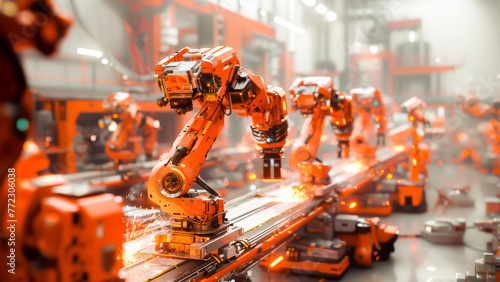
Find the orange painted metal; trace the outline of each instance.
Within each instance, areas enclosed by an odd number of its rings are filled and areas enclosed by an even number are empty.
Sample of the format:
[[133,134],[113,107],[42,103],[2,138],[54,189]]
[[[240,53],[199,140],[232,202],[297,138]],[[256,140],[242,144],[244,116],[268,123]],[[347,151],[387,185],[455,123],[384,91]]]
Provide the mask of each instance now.
[[302,218],[292,223],[288,226],[258,246],[249,251],[245,252],[236,259],[236,261],[212,275],[199,281],[202,282],[214,282],[221,278],[232,271],[236,269],[241,265],[245,264],[251,261],[257,255],[262,252],[267,250],[273,246],[281,242],[290,236],[290,233],[294,232],[304,225],[309,221],[313,219],[321,213],[325,209],[322,207],[318,207],[313,211],[308,214]]

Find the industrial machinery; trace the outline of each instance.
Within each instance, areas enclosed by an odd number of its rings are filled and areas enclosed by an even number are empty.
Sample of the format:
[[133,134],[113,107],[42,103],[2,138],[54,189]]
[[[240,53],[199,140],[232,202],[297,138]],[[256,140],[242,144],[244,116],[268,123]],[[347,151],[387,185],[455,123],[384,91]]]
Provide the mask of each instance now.
[[486,140],[489,144],[490,148],[487,155],[486,160],[487,161],[486,165],[490,172],[495,175],[500,175],[500,100],[494,100],[490,109],[492,118],[486,129]]
[[439,218],[432,220],[426,221],[422,227],[421,233],[421,237],[426,240],[433,243],[438,244],[463,244],[463,240],[466,230],[466,220],[463,218],[452,219],[448,218]]
[[500,255],[492,253],[484,253],[483,258],[475,260],[475,269],[471,272],[467,271],[464,273],[457,273],[455,282],[478,282],[487,280],[494,281],[498,281],[500,275],[500,271],[497,270],[500,266]]
[[390,255],[394,250],[394,244],[397,239],[399,232],[397,227],[380,223],[378,218],[361,218],[355,215],[338,215],[335,217],[334,234],[346,242],[347,245],[354,248],[352,259],[358,265],[366,267],[370,267],[374,261],[389,259]]
[[294,272],[328,277],[338,279],[342,276],[351,264],[369,268],[375,260],[388,260],[394,249],[394,245],[399,233],[397,227],[379,223],[379,218],[361,218],[355,215],[348,215],[344,214],[334,215],[325,213],[307,225],[303,231],[304,235],[296,235],[285,247],[286,253],[282,256],[278,251],[261,261],[261,265],[273,270],[289,269]]
[[[63,281],[80,280],[95,281],[116,279],[121,265],[116,259],[122,242],[121,233],[122,202],[120,198],[95,191],[85,193],[68,184],[61,175],[47,175],[40,177],[35,177],[37,173],[47,167],[48,163],[34,143],[24,142],[31,124],[31,105],[23,71],[14,50],[23,46],[33,46],[46,55],[52,53],[70,26],[70,20],[55,9],[51,1],[28,1],[10,1],[10,8],[0,11],[0,60],[2,64],[1,73],[3,92],[1,104],[4,109],[0,118],[5,139],[0,140],[1,148],[10,152],[3,152],[1,198],[5,200],[0,203],[1,223],[0,246],[1,262],[3,266],[0,275],[1,281]],[[21,14],[32,21],[18,21]],[[15,162],[23,147],[24,153],[15,165]],[[36,18],[43,19],[43,24]],[[38,163],[30,165],[33,160]]]
[[463,97],[459,96],[458,99],[458,104],[461,110],[465,113],[473,116],[476,118],[481,118],[487,116],[491,110],[490,106],[486,104],[481,102],[477,97],[473,96]]
[[391,193],[393,206],[394,210],[399,211],[424,212],[428,209],[425,194],[425,181],[427,174],[426,164],[430,162],[430,150],[427,144],[421,142],[425,134],[425,126],[428,122],[423,113],[425,106],[425,102],[417,97],[413,97],[402,104],[402,111],[407,114],[409,121],[413,124],[410,130],[412,138],[412,144],[407,164],[408,171],[407,176],[400,179],[393,178],[384,180],[385,183],[395,187],[395,193]]
[[118,121],[116,127],[106,145],[105,152],[116,165],[136,161],[144,151],[147,160],[151,160],[155,149],[158,145],[157,140],[157,135],[160,125],[155,123],[154,119],[142,113],[130,94],[125,92],[116,92],[111,94],[104,103],[103,107],[109,114],[99,121],[100,128],[109,127],[110,124],[116,120]]
[[[353,148],[359,155],[364,157],[373,158],[376,148],[380,146],[385,146],[386,132],[389,119],[387,115],[385,105],[383,101],[381,92],[379,90],[372,88],[357,88],[350,91],[356,115],[356,125],[360,128],[355,128],[356,133],[353,138]],[[375,123],[376,133],[376,146],[370,145],[368,142],[373,132],[372,119]]]
[[289,160],[290,166],[301,173],[301,184],[327,184],[330,180],[328,174],[331,168],[331,166],[325,164],[316,156],[320,145],[321,137],[326,115],[331,115],[331,126],[334,133],[338,140],[337,152],[338,158],[342,157],[343,150],[345,158],[349,158],[349,139],[353,129],[354,115],[353,107],[350,97],[339,91],[334,89],[331,77],[305,77],[307,78],[297,78],[290,88],[290,93],[293,111],[299,110],[306,118],[299,138],[295,140]]
[[[0,11],[0,60],[1,64],[0,75],[3,87],[0,102],[1,109],[0,114],[2,136],[0,140],[3,160],[1,167],[0,182],[4,182],[9,167],[13,164],[20,154],[30,128],[32,108],[30,96],[23,69],[15,52],[26,47],[34,47],[42,53],[47,55],[53,53],[59,43],[66,33],[71,23],[70,18],[59,12],[55,13],[52,1],[21,0],[10,3],[10,9]],[[17,17],[22,14],[32,21],[19,21]],[[35,20],[36,16],[44,18],[43,24]]]
[[276,271],[290,270],[295,273],[325,277],[333,279],[340,279],[348,269],[350,265],[348,251],[349,247],[347,246],[345,241],[337,238],[329,240],[314,237],[308,236],[295,236],[293,240],[286,245],[286,254],[276,253],[264,258],[259,264],[271,270]]
[[470,207],[474,206],[474,201],[472,197],[471,199],[470,192],[470,186],[463,186],[459,187],[444,187],[438,189],[438,198],[433,209],[435,212],[441,203],[444,207],[442,213],[444,214],[446,210],[450,207]]
[[[158,250],[169,256],[197,259],[204,259],[207,255],[240,236],[242,232],[242,228],[232,228],[226,218],[225,202],[218,193],[197,176],[209,152],[224,124],[224,117],[234,112],[241,116],[251,116],[253,121],[251,128],[255,140],[261,148],[261,153],[264,160],[264,180],[281,180],[281,166],[282,148],[286,141],[288,122],[286,101],[284,91],[280,88],[266,86],[262,78],[239,66],[239,60],[231,47],[220,46],[215,48],[195,49],[185,48],[161,60],[156,66],[156,78],[164,96],[158,99],[158,106],[163,107],[169,105],[181,116],[193,110],[193,101],[200,103],[201,107],[197,114],[186,126],[174,143],[170,152],[162,156],[151,172],[148,182],[148,197],[166,213],[171,214],[170,225],[166,234],[155,236],[155,242]],[[208,195],[191,188],[195,182],[208,192]]]
[[[411,144],[409,150],[409,158],[399,164],[394,164],[387,170],[383,170],[376,172],[378,179],[376,183],[367,183],[351,195],[341,198],[337,206],[340,212],[352,214],[362,214],[383,216],[388,215],[393,211],[414,212],[423,212],[427,210],[427,204],[425,196],[425,180],[427,176],[426,164],[429,162],[430,154],[429,147],[420,141],[424,138],[424,125],[427,121],[422,111],[425,105],[423,101],[415,97],[403,103],[402,108],[407,115],[411,125],[403,124],[388,131],[387,137],[395,144],[391,148],[404,151],[408,146],[407,139],[411,139]],[[402,176],[398,177],[396,167],[402,168],[404,172]]]
[[[397,164],[407,160],[409,151],[405,147],[401,150],[395,150],[389,147],[384,147],[379,150],[375,159],[370,163],[353,166],[352,162],[341,162],[332,168],[330,175],[333,180],[329,184],[317,186],[318,193],[316,197],[298,197],[293,187],[297,179],[293,177],[288,178],[281,183],[274,183],[229,201],[225,205],[227,212],[227,219],[236,228],[242,228],[244,233],[236,239],[232,240],[222,236],[212,240],[223,239],[220,247],[212,251],[210,255],[203,260],[173,258],[169,255],[160,250],[155,250],[155,242],[151,242],[155,237],[168,235],[168,230],[158,230],[148,235],[127,243],[124,247],[123,257],[129,258],[121,272],[127,279],[168,281],[172,280],[189,282],[193,280],[208,281],[229,280],[238,275],[242,275],[279,248],[286,245],[289,239],[302,228],[312,222],[325,211],[332,209],[332,197],[343,197],[355,191],[364,184],[375,180],[377,176],[371,171],[384,171]],[[203,243],[194,243],[190,248],[203,247]],[[333,227],[321,230],[333,233]]]
[[[488,103],[480,100],[474,96],[470,96],[466,98],[459,97],[458,104],[462,112],[469,116],[473,117],[476,122],[481,121],[486,123],[485,128],[480,125],[475,125],[475,128],[467,130],[471,132],[461,132],[456,136],[462,148],[460,155],[452,160],[455,162],[462,161],[471,158],[481,172],[489,172],[495,175],[500,175],[500,147],[499,143],[500,137],[500,129],[498,123],[500,119],[500,100],[496,99]],[[487,148],[482,151],[481,148]]]

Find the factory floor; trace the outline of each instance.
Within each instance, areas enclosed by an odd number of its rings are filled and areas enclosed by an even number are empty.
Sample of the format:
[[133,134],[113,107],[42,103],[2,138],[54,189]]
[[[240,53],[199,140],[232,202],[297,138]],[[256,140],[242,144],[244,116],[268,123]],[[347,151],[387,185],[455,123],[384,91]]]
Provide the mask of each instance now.
[[[476,219],[490,219],[494,216],[485,214],[484,198],[492,196],[500,189],[499,183],[500,177],[479,173],[472,165],[464,164],[450,164],[438,165],[436,160],[436,164],[429,165],[428,170],[429,174],[428,178],[427,197],[429,211],[421,214],[399,213],[394,213],[389,216],[381,218],[382,223],[398,226],[401,235],[395,244],[395,251],[389,260],[374,262],[371,268],[351,267],[340,281],[372,281],[383,282],[406,281],[410,282],[431,281],[455,281],[456,273],[468,271],[474,272],[474,260],[482,258],[486,248],[486,242],[490,240],[492,235],[480,232],[475,228],[468,228],[464,238],[464,245],[437,245],[420,238],[405,237],[404,235],[419,234],[422,225],[425,221],[441,217],[454,218],[461,217],[467,219],[467,226],[473,226]],[[440,206],[436,211],[431,211],[437,199],[437,188],[470,185],[470,195],[475,201],[475,207],[451,207],[443,213],[444,207]],[[288,272],[280,273],[268,273],[267,269],[256,265],[249,273],[253,281],[334,281],[325,278],[307,275],[296,275]],[[240,188],[248,191],[248,187]]]

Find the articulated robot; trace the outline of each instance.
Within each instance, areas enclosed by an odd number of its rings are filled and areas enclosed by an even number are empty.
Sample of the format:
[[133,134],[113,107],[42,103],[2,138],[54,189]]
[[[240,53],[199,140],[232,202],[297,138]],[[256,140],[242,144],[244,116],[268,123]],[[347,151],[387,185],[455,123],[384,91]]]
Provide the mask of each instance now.
[[[0,281],[107,281],[117,279],[121,264],[116,260],[122,241],[122,205],[119,198],[109,194],[78,194],[61,175],[47,175],[40,177],[35,177],[38,171],[48,167],[48,162],[32,142],[25,142],[31,127],[31,111],[30,94],[27,87],[23,70],[16,53],[21,47],[30,46],[47,55],[53,53],[70,26],[71,20],[54,7],[51,0],[19,0],[1,2],[0,17],[0,79],[2,83],[2,94],[0,98],[0,129],[1,133],[0,144],[2,158],[0,177],[1,191],[0,200],[0,265],[1,263]],[[23,154],[18,158],[23,149]]]
[[[154,167],[148,181],[148,197],[166,213],[171,214],[170,225],[166,234],[155,237],[156,250],[170,256],[197,259],[203,259],[211,252],[240,236],[242,232],[241,227],[231,227],[227,220],[222,197],[202,180],[198,175],[209,151],[216,140],[224,124],[224,119],[234,111],[240,116],[251,116],[253,123],[251,127],[254,138],[261,150],[264,161],[264,180],[281,181],[281,168],[282,148],[285,144],[288,130],[287,105],[284,91],[280,88],[266,85],[261,77],[240,66],[235,51],[229,47],[220,46],[213,48],[195,49],[185,48],[161,60],[155,67],[157,82],[164,95],[156,101],[159,107],[170,105],[181,116],[193,110],[193,100],[202,106],[195,116],[191,119],[175,141],[170,152],[161,156],[159,161]],[[200,194],[199,190],[192,189],[195,182],[210,194]]]
[[491,121],[488,125],[486,129],[486,141],[490,144],[490,148],[489,153],[487,157],[487,165],[492,174],[500,175],[500,100],[494,100],[490,109],[492,117]]
[[402,111],[408,114],[408,120],[413,124],[411,131],[413,139],[413,144],[412,149],[410,152],[410,158],[408,166],[409,174],[409,180],[416,182],[424,181],[427,176],[426,162],[429,163],[430,153],[429,147],[425,143],[421,143],[421,141],[424,137],[425,133],[425,126],[429,124],[429,122],[425,117],[423,111],[426,105],[424,101],[416,97],[414,97],[402,104]]
[[[360,129],[356,129],[360,132],[353,139],[353,149],[363,156],[370,157],[374,157],[376,148],[380,145],[385,147],[385,144],[387,125],[389,121],[387,115],[385,105],[383,101],[381,92],[373,88],[369,88],[365,89],[361,88],[351,89],[351,94],[355,111]],[[372,116],[377,128],[376,137],[376,147],[368,144],[368,140],[371,134],[372,128]]]
[[477,98],[473,96],[465,98],[459,97],[458,104],[463,113],[471,115],[477,119],[488,120],[485,132],[485,141],[490,145],[483,159],[477,149],[478,145],[474,141],[475,134],[470,134],[462,133],[457,136],[458,141],[463,141],[464,145],[461,155],[453,159],[454,162],[460,162],[470,157],[479,168],[484,164],[487,169],[481,168],[482,170],[487,170],[496,175],[500,175],[500,128],[499,124],[500,120],[500,100],[493,100],[490,105],[482,102]]
[[412,125],[410,130],[413,141],[407,165],[408,171],[408,178],[398,179],[395,184],[397,193],[393,194],[394,198],[392,200],[395,211],[396,210],[418,212],[423,212],[427,210],[427,204],[425,196],[425,180],[427,177],[427,170],[426,165],[430,160],[430,150],[427,144],[421,142],[424,137],[425,131],[425,125],[429,123],[425,117],[423,111],[426,105],[424,101],[417,97],[413,97],[402,104],[402,112],[407,113],[408,119]]
[[124,92],[116,92],[111,94],[103,104],[104,110],[111,113],[98,122],[101,128],[115,120],[119,121],[116,129],[112,134],[105,147],[105,152],[115,164],[132,162],[138,159],[144,150],[147,159],[152,159],[154,150],[157,145],[157,136],[158,126],[155,126],[155,122],[153,118],[142,113],[137,105],[133,100],[131,94]]
[[290,88],[290,93],[293,110],[299,110],[306,118],[300,136],[293,145],[292,151],[289,162],[291,167],[301,172],[301,184],[326,184],[330,182],[328,174],[331,167],[321,162],[316,156],[319,148],[323,128],[325,120],[325,115],[329,114],[331,117],[331,126],[334,133],[338,140],[338,145],[337,149],[338,157],[342,157],[343,150],[345,157],[349,157],[349,139],[353,130],[354,112],[350,97],[339,91],[334,90],[332,78],[327,77],[309,77],[305,78],[299,78],[294,82]]
[[477,118],[481,118],[487,116],[491,110],[490,106],[481,102],[479,99],[474,96],[470,96],[465,98],[463,97],[458,97],[458,103],[460,108],[464,113],[469,114]]

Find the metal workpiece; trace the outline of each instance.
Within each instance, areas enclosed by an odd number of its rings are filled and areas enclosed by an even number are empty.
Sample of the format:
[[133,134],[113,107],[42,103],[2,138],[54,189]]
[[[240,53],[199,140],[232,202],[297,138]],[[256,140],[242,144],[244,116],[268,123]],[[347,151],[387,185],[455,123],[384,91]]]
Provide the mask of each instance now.
[[446,218],[436,219],[427,221],[423,224],[421,233],[421,237],[426,240],[433,243],[440,244],[463,244],[463,240],[466,230],[466,223],[465,219],[461,218],[454,219]]

